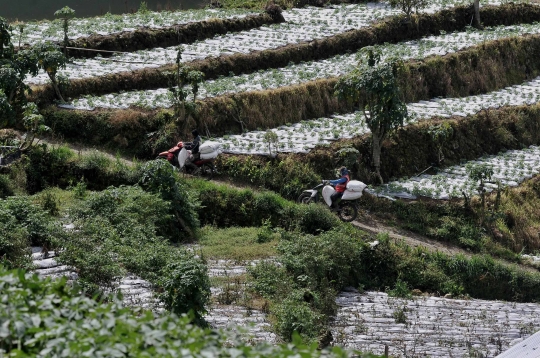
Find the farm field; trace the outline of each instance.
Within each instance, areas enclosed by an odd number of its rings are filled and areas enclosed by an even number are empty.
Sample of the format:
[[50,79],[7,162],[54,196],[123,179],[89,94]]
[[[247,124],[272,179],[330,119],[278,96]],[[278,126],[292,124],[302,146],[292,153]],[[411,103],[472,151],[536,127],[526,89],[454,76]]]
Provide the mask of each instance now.
[[[349,5],[326,9],[315,8],[295,9],[283,12],[286,23],[272,25],[238,33],[233,33],[186,45],[182,61],[187,62],[212,56],[231,55],[237,53],[248,53],[255,51],[278,48],[290,44],[319,39],[359,28],[368,26],[375,21],[399,12],[391,9],[387,5],[376,3],[369,3],[365,5]],[[135,53],[125,53],[105,59],[79,59],[70,64],[59,73],[70,76],[72,79],[93,77],[108,74],[147,68],[151,68],[174,63],[177,55],[177,47],[139,51]],[[431,13],[444,8],[461,4],[457,2],[442,2],[424,10]],[[27,83],[38,84],[47,83],[47,77],[45,73],[27,79]]]
[[[93,35],[108,35],[134,31],[139,28],[147,28],[156,29],[212,19],[224,19],[236,17],[244,17],[256,13],[239,9],[204,9],[202,10],[170,11],[154,12],[139,12],[131,14],[117,15],[108,14],[108,15],[89,18],[77,18],[70,20],[70,25],[68,33],[68,39],[76,39]],[[46,41],[59,42],[63,40],[64,34],[61,21],[55,19],[54,21],[24,22],[24,26],[22,34],[16,28],[15,37],[18,44],[20,40],[21,45],[33,45],[39,42]]]
[[[280,21],[271,12],[260,14],[273,24],[221,33],[225,25],[204,40],[184,44],[180,65],[176,73],[178,46],[117,53],[111,57],[73,58],[59,72],[43,63],[61,53],[36,53],[40,74],[18,82],[33,86],[16,91],[1,79],[10,71],[0,69],[0,287],[12,287],[0,298],[0,324],[7,339],[0,341],[0,356],[22,350],[27,356],[52,354],[62,347],[73,356],[111,351],[121,354],[151,354],[157,357],[195,354],[200,356],[365,357],[358,352],[383,354],[387,345],[392,356],[453,356],[494,357],[540,330],[540,220],[540,67],[537,61],[540,37],[537,6],[487,1],[486,22],[506,25],[471,28],[468,18],[474,12],[468,2],[434,0],[407,21],[400,10],[383,3],[348,4],[284,9]],[[122,36],[143,29],[155,31],[197,23],[248,18],[259,13],[246,10],[205,9],[189,11],[111,15],[71,21],[69,39],[112,38],[120,45]],[[339,167],[347,166],[353,179],[369,184],[365,195],[353,203],[358,213],[350,224],[320,203],[301,204],[295,200],[303,191],[332,178]],[[196,169],[190,175],[155,156],[181,140],[188,141],[193,128],[220,146],[214,180],[205,180]],[[374,114],[358,109],[370,99],[369,83],[355,84],[352,97],[339,96],[342,83],[383,68],[392,80],[379,82],[377,89],[389,87],[404,105],[395,110],[396,98],[377,102],[387,115],[408,114],[388,125],[379,145],[380,164],[376,164]],[[59,20],[27,23],[21,37],[14,26],[12,44],[35,45],[41,39],[60,42],[64,34]],[[360,48],[377,43],[365,67],[359,67]],[[164,86],[173,79],[190,85],[174,92]],[[485,192],[481,189],[472,169],[485,171]],[[110,339],[94,339],[93,326],[97,332],[115,330]],[[199,83],[194,69],[208,69],[210,78]],[[54,82],[52,73],[72,79],[72,84]],[[18,63],[0,48],[0,62]],[[35,272],[42,282],[9,268]],[[61,92],[71,99],[63,104],[52,99]],[[34,301],[47,308],[37,313],[28,308]],[[402,60],[393,67],[383,67],[395,58]],[[54,322],[54,330],[40,322]]]
[[[265,71],[259,71],[254,73],[205,81],[200,86],[197,98],[201,99],[235,93],[271,89],[303,83],[317,79],[342,76],[351,71],[356,65],[358,61],[356,53],[348,55],[339,55],[326,60],[289,65],[285,68],[277,68]],[[477,31],[458,32],[439,36],[431,36],[418,40],[380,46],[384,57],[397,57],[403,60],[422,59],[431,56],[441,56],[489,41],[500,39],[540,33],[540,25],[535,23],[530,25],[503,26]],[[137,91],[99,96],[90,96],[72,101],[71,105],[76,109],[92,110],[96,108],[121,108],[137,107],[153,109],[158,108],[170,108],[172,104],[167,87],[155,90]]]
[[[277,136],[278,140],[276,144],[272,144],[270,148],[264,138],[266,131],[256,131],[212,139],[221,143],[223,152],[238,154],[268,154],[270,149],[273,152],[290,152],[305,153],[319,145],[327,144],[340,139],[357,137],[366,134],[370,130],[366,127],[363,113],[356,112],[350,114],[338,115],[328,118],[315,119],[292,125],[271,129]],[[408,124],[436,117],[448,118],[454,116],[465,116],[474,114],[486,109],[507,106],[516,106],[536,103],[540,101],[540,78],[533,79],[533,81],[485,94],[461,98],[440,98],[408,104],[407,109],[409,116]]]
[[524,181],[540,174],[540,147],[531,147],[521,150],[512,150],[496,155],[486,156],[464,164],[445,168],[435,175],[428,175],[424,174],[407,180],[393,181],[373,192],[382,195],[412,199],[422,196],[445,200],[462,197],[463,192],[471,196],[477,194],[478,190],[477,180],[472,180],[467,173],[466,165],[484,166],[492,170],[491,180],[485,184],[485,188],[488,193],[498,189],[498,181],[501,185],[501,189],[507,186],[515,187]]

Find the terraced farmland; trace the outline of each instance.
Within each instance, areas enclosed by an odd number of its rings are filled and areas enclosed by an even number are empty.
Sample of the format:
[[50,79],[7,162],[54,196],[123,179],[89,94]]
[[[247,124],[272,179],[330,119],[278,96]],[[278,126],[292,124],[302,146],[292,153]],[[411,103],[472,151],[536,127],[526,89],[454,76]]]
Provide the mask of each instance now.
[[[277,48],[291,44],[319,39],[368,26],[375,21],[399,13],[384,4],[369,3],[365,5],[350,5],[324,9],[311,8],[303,9],[294,9],[284,12],[285,23],[261,28],[214,38],[192,44],[186,45],[182,62],[188,62],[213,56],[229,55]],[[134,53],[125,53],[106,59],[94,59],[78,60],[60,72],[74,79],[101,76],[106,74],[160,66],[174,63],[177,55],[176,47],[160,48]],[[430,13],[459,4],[459,2],[440,2],[424,11]],[[38,84],[47,83],[47,76],[43,74],[36,77],[28,78],[28,83]]]
[[[381,353],[388,344],[394,356],[427,355],[474,355],[491,357],[538,330],[539,271],[535,264],[540,246],[536,213],[524,219],[519,207],[528,209],[540,201],[536,178],[540,171],[540,8],[535,5],[482,3],[485,29],[471,28],[472,7],[459,1],[434,1],[408,21],[385,2],[296,8],[259,14],[253,11],[208,9],[184,12],[144,13],[73,20],[68,35],[73,44],[125,41],[127,50],[118,47],[102,56],[76,54],[59,74],[69,77],[72,86],[61,87],[70,102],[58,103],[46,73],[26,78],[45,124],[50,125],[54,137],[78,146],[92,146],[118,153],[114,160],[97,152],[76,155],[67,147],[49,145],[31,147],[18,168],[0,171],[0,198],[0,214],[10,226],[2,232],[24,236],[17,244],[43,248],[32,256],[40,274],[81,279],[87,289],[124,289],[130,303],[183,314],[193,307],[215,327],[226,327],[229,322],[255,322],[253,345],[265,339],[289,341],[295,329],[307,340]],[[356,68],[360,49],[370,45],[380,48],[383,61],[398,57],[404,64],[396,80],[409,113],[405,123],[382,142],[382,186],[373,173],[371,134],[359,104],[336,97],[335,84]],[[354,178],[370,184],[359,218],[367,226],[378,220],[389,220],[388,226],[407,227],[406,239],[443,241],[452,247],[446,255],[434,249],[412,248],[373,228],[377,237],[340,221],[323,206],[292,203],[301,191],[328,179],[339,165],[347,165]],[[147,160],[188,135],[195,126],[206,139],[219,143],[222,156],[216,161],[226,186],[182,176],[166,162]],[[197,102],[173,106],[171,87],[180,43],[184,49],[179,62],[208,75],[197,87]],[[19,36],[15,26],[12,40],[27,49],[42,39],[60,42],[63,33],[59,22],[28,23]],[[188,33],[204,24],[208,32],[165,40],[178,43],[168,48],[138,43],[136,37],[183,28]],[[492,171],[482,201],[468,199],[479,192],[478,181],[468,178],[472,165]],[[242,261],[226,255],[261,255],[246,269]],[[501,204],[500,196],[528,185],[508,203]],[[5,132],[6,141],[24,141],[17,133]],[[5,262],[31,268],[25,257]],[[19,254],[23,249],[4,252],[0,239],[0,257]],[[36,218],[47,222],[40,227],[27,224]],[[77,231],[67,230],[63,222],[73,222]],[[138,156],[137,160],[121,160],[120,155]],[[406,298],[396,300],[377,290]],[[17,200],[19,192],[35,195]],[[425,297],[411,299],[411,290]],[[501,188],[495,205],[492,193]],[[216,261],[205,261],[208,251]]]

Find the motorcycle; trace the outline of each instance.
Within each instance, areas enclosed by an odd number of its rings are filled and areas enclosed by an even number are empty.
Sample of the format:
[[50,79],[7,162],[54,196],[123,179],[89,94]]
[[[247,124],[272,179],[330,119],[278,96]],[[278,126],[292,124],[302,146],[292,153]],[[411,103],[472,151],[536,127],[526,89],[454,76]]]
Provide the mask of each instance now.
[[[368,186],[360,181],[352,180],[347,183],[346,189],[341,199],[339,208],[334,210],[342,221],[349,222],[355,220],[358,214],[358,205],[357,200],[363,195],[363,191]],[[335,193],[335,189],[330,185],[328,185],[328,181],[324,180],[311,190],[306,190],[298,197],[297,202],[302,204],[317,203],[319,200],[319,192],[321,192],[324,201],[327,206],[331,207],[332,203],[331,196]]]
[[176,146],[166,151],[159,153],[157,159],[166,159],[174,166],[178,168],[185,173],[206,178],[210,181],[217,172],[217,171],[213,163],[218,154],[218,150],[214,147],[214,143],[208,143],[201,144],[200,149],[199,147],[200,158],[192,162],[193,165],[186,165],[187,160],[191,154],[191,143],[178,142]]

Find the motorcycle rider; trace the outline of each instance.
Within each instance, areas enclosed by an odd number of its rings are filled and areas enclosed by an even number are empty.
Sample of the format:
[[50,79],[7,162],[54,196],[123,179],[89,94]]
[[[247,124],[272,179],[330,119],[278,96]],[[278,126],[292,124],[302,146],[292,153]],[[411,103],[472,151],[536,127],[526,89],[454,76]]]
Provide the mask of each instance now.
[[332,205],[331,206],[332,209],[339,210],[339,202],[345,190],[346,190],[347,184],[350,180],[349,172],[346,167],[342,166],[344,167],[338,168],[338,172],[341,177],[335,180],[328,180],[327,182],[331,185],[335,187],[335,192],[331,196]]
[[187,149],[191,150],[191,156],[187,159],[185,164],[193,169],[197,168],[195,164],[193,163],[198,160],[199,160],[200,157],[199,148],[202,141],[197,129],[195,129],[191,132],[193,136],[193,140],[191,143],[187,143],[186,148]]

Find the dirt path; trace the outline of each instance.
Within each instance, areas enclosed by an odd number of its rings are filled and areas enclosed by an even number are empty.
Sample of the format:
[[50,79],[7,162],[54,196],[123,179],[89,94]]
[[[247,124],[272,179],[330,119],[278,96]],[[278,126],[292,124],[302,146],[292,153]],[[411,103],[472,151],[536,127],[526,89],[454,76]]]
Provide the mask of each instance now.
[[402,229],[389,226],[385,223],[369,216],[363,216],[352,222],[353,225],[365,231],[367,231],[373,234],[386,233],[388,234],[390,238],[396,241],[403,241],[408,245],[413,247],[422,246],[431,251],[439,251],[450,255],[463,254],[471,257],[471,253],[459,247],[425,237],[407,230]]
[[[374,234],[385,233],[396,242],[403,241],[408,245],[412,247],[422,246],[432,252],[438,251],[450,255],[462,254],[469,257],[473,255],[471,252],[454,245],[431,239],[404,229],[392,227],[381,221],[367,215],[365,215],[352,222],[353,225],[360,229]],[[534,273],[538,273],[540,269],[532,266],[510,262],[500,259],[494,257],[494,260],[506,265],[514,265],[526,271]]]

